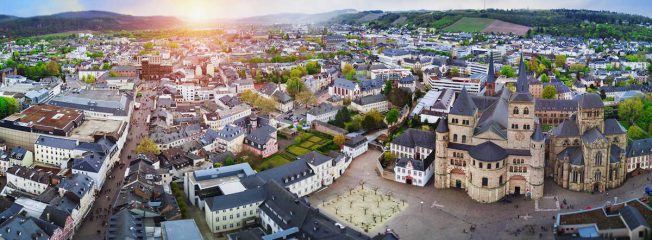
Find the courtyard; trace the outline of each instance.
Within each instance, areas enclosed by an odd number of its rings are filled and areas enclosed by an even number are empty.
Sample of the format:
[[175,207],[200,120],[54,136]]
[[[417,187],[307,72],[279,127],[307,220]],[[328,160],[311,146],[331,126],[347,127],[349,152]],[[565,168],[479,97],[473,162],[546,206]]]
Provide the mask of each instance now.
[[383,192],[377,186],[370,190],[370,186],[364,187],[364,181],[358,187],[349,189],[343,192],[337,193],[334,198],[319,205],[319,208],[331,216],[335,216],[339,220],[346,223],[350,226],[354,226],[358,231],[368,232],[383,224],[396,215],[407,208],[407,204],[405,200],[396,199],[391,191]]

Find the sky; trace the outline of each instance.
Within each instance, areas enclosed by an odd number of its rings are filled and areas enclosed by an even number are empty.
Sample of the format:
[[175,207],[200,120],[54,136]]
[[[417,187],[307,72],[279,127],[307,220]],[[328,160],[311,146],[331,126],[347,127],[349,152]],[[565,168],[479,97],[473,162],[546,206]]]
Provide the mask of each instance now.
[[485,2],[487,8],[515,9],[550,9],[559,8],[605,10],[642,15],[652,17],[652,0],[0,0],[0,14],[24,17],[39,15],[46,15],[68,11],[99,10],[116,12],[125,14],[145,16],[154,15],[176,16],[188,20],[236,18],[268,14],[292,12],[301,13],[317,13],[343,9],[396,11],[425,9],[430,10],[473,9],[483,9]]

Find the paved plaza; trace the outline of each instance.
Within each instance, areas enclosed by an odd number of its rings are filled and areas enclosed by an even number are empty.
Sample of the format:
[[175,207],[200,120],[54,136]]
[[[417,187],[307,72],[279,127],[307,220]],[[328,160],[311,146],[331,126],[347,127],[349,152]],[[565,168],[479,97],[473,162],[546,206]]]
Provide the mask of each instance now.
[[334,198],[319,205],[319,208],[325,211],[328,215],[346,223],[350,226],[354,226],[358,230],[362,232],[368,232],[376,229],[380,230],[384,229],[384,224],[390,219],[408,207],[408,204],[404,201],[396,199],[391,191],[383,192],[377,186],[372,189],[368,187],[364,188],[364,184],[360,184],[359,186],[337,194]]
[[324,190],[310,195],[310,201],[318,205],[331,200],[351,188],[359,187],[360,180],[364,180],[366,189],[377,189],[382,192],[392,192],[395,199],[406,201],[406,209],[379,226],[370,230],[368,234],[372,237],[387,227],[397,232],[401,238],[409,240],[416,239],[553,239],[552,227],[555,215],[559,212],[575,211],[587,207],[601,207],[607,201],[621,201],[643,196],[644,185],[652,185],[646,176],[639,176],[628,180],[622,187],[598,194],[575,192],[560,188],[554,182],[547,180],[545,187],[545,197],[538,201],[526,200],[522,197],[507,197],[507,201],[488,204],[473,201],[462,189],[435,189],[432,183],[424,187],[406,185],[381,178],[376,172],[374,162],[381,153],[370,149],[367,153],[355,159],[343,177]]

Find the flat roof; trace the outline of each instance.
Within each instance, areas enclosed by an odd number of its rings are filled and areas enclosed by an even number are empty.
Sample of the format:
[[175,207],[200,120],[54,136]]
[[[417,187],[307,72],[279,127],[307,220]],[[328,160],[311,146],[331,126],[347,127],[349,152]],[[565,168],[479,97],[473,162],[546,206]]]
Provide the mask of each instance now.
[[73,130],[70,135],[70,138],[77,139],[81,141],[90,142],[94,142],[93,136],[97,133],[119,133],[122,129],[122,127],[125,122],[120,120],[98,119],[86,119],[83,123]]
[[47,105],[33,105],[21,112],[4,119],[9,120],[14,120],[22,125],[51,127],[57,129],[64,129],[73,122],[81,120],[83,115],[82,111],[75,109],[55,106]]
[[161,222],[161,226],[162,234],[163,239],[172,240],[181,240],[192,239],[203,240],[203,237],[197,225],[193,219],[186,219],[182,220],[167,221]]
[[234,182],[229,182],[221,184],[219,186],[220,190],[224,193],[222,194],[226,195],[241,192],[246,190],[247,189],[243,186],[241,182],[237,181],[232,181]]

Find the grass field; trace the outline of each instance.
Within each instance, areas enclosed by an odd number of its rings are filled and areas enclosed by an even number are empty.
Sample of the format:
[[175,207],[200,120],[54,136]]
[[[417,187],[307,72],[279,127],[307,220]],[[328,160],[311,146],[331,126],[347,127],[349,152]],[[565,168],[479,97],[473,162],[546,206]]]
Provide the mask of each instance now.
[[256,167],[256,171],[261,171],[267,169],[274,168],[288,163],[292,161],[292,159],[287,159],[290,157],[285,154],[281,153],[277,153],[267,158],[263,161],[263,163]]
[[444,31],[455,32],[480,32],[496,20],[493,19],[464,17],[451,25],[443,29]]
[[309,152],[310,152],[310,150],[302,147],[296,146],[292,145],[294,146],[289,146],[287,149],[288,152],[296,156],[301,156]]

